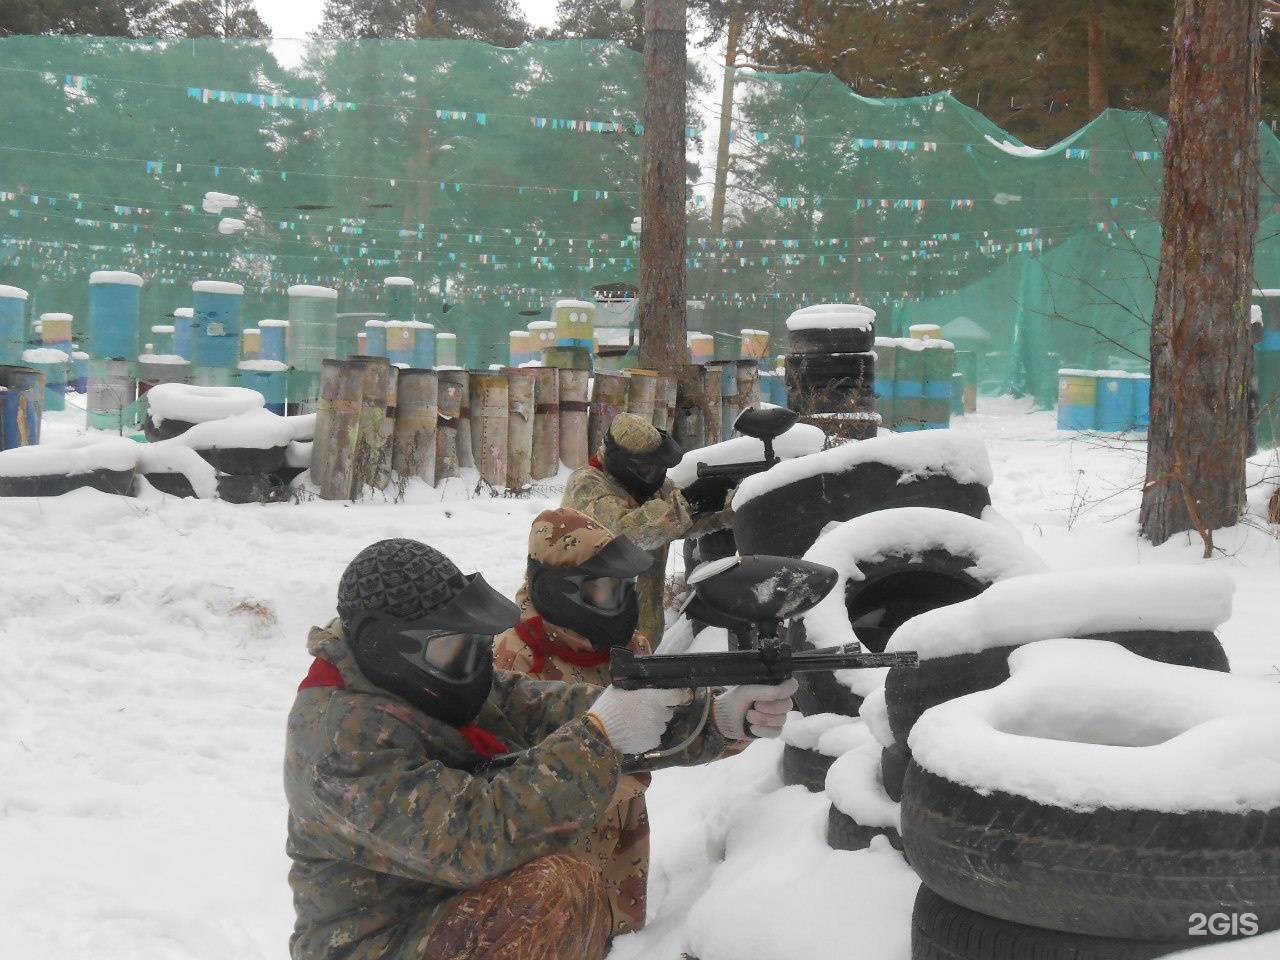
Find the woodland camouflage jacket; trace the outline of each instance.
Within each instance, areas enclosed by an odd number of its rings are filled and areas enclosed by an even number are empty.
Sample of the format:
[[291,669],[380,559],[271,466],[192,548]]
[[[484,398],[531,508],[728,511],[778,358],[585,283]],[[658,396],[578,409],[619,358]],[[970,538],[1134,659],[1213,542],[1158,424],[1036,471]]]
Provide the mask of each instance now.
[[[539,746],[519,762],[486,778],[464,772],[480,758],[461,731],[426,716],[402,699],[378,688],[362,675],[335,622],[310,632],[308,650],[337,668],[343,685],[311,687],[299,691],[288,720],[284,782],[289,807],[287,848],[296,915],[290,953],[295,960],[409,960],[418,956],[439,913],[452,897],[543,855],[570,851],[577,837],[605,813],[617,791],[623,758],[584,714],[601,690],[592,685],[539,681],[497,670],[492,695],[473,724],[501,739],[511,751]],[[723,753],[726,743],[711,725],[672,761],[687,763],[705,762]],[[700,700],[677,713],[666,742],[679,742],[693,732],[704,708]]]

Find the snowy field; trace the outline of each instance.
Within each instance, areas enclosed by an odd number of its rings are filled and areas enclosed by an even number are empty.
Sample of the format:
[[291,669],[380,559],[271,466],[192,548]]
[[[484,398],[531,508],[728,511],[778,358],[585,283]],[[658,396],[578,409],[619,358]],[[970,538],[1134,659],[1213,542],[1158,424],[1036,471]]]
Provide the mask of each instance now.
[[[293,920],[284,850],[285,808],[280,772],[285,716],[310,660],[304,645],[307,629],[332,617],[337,579],[349,559],[372,540],[402,536],[425,540],[511,596],[522,579],[528,528],[536,513],[558,503],[559,485],[548,481],[527,499],[476,497],[474,477],[437,489],[411,484],[405,499],[239,506],[211,500],[127,499],[84,490],[53,499],[0,499],[0,650],[0,916],[5,917],[4,956],[29,960],[248,960],[285,958]],[[660,772],[648,794],[654,841],[648,928],[616,941],[610,960],[766,960],[908,960],[915,874],[882,839],[860,852],[831,851],[823,840],[830,798],[780,784],[780,743],[760,741],[735,758],[704,767]],[[1250,517],[1216,536],[1219,556],[1203,562],[1200,541],[1184,537],[1155,549],[1136,536],[1144,451],[1141,441],[1059,434],[1052,412],[1029,413],[1025,401],[981,400],[979,413],[954,420],[954,428],[983,438],[993,467],[992,502],[1053,571],[1110,566],[1213,566],[1236,582],[1231,618],[1218,631],[1236,673],[1280,680],[1280,640],[1275,629],[1280,543],[1266,521],[1266,502],[1280,473],[1269,451],[1250,464]],[[1280,957],[1280,933],[1190,951],[1197,960]],[[48,414],[46,437],[69,437],[83,431],[81,410]]]

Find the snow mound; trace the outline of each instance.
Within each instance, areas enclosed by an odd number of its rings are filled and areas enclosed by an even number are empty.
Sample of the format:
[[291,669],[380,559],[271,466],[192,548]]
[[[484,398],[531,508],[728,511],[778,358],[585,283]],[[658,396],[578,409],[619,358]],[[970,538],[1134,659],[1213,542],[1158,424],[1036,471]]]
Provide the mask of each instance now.
[[70,476],[91,473],[97,470],[122,471],[136,468],[139,461],[141,445],[127,438],[85,436],[51,441],[35,445],[18,447],[0,452],[0,477]]
[[146,394],[151,421],[158,426],[168,419],[197,423],[224,418],[265,407],[265,398],[260,392],[240,387],[206,387],[175,383],[154,385]]
[[[668,470],[668,476],[680,487],[685,487],[697,479],[697,464],[702,463],[717,465],[761,461],[764,455],[764,442],[751,437],[740,436],[689,451],[683,457],[680,463]],[[825,441],[825,435],[819,427],[810,424],[796,423],[773,440],[774,454],[784,460],[797,458],[820,452]]]
[[825,788],[833,806],[862,826],[889,828],[901,832],[899,805],[889,798],[880,779],[880,759],[882,748],[866,731],[865,725],[859,724],[865,735],[861,742],[837,758],[828,770]]

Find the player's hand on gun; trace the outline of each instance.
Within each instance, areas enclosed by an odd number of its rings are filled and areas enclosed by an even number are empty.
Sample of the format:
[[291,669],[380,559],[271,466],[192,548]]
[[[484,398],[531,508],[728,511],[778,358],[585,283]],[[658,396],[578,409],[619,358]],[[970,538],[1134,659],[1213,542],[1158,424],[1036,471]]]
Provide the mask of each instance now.
[[794,678],[789,678],[782,683],[775,685],[745,684],[728,688],[714,699],[713,715],[722,735],[732,740],[759,738],[775,738],[779,736],[787,714],[793,707],[791,696],[799,686]]
[[648,689],[626,690],[611,686],[604,691],[590,707],[588,714],[601,728],[615,749],[628,754],[642,754],[659,746],[663,734],[674,713],[675,707],[690,701],[693,693],[687,689]]

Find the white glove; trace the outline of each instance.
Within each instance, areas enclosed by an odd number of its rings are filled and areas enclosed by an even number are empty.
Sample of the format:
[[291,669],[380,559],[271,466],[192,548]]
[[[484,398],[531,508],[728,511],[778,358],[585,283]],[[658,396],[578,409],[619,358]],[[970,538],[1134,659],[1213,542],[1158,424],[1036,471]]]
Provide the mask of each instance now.
[[593,702],[588,714],[598,722],[612,745],[621,752],[629,754],[642,754],[658,746],[676,707],[689,701],[692,692],[681,689],[674,690],[654,689],[625,690],[611,685]]
[[793,707],[791,696],[797,689],[798,683],[793,677],[777,685],[750,684],[731,687],[714,699],[713,715],[717,726],[723,735],[732,740],[759,738],[777,738],[788,714]]

